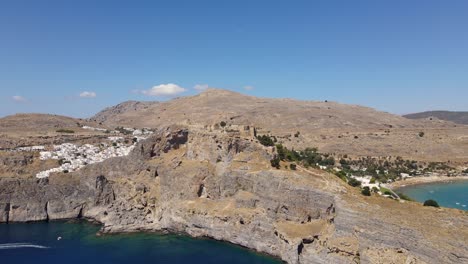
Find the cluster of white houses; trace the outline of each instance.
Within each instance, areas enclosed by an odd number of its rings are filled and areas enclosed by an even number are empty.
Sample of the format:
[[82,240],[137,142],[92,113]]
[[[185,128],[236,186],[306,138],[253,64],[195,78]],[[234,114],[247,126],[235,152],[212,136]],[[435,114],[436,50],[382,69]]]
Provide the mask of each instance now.
[[36,178],[42,178],[49,177],[51,173],[58,172],[70,172],[75,171],[89,164],[97,163],[113,157],[127,156],[134,147],[134,144],[130,145],[125,145],[120,142],[115,142],[110,145],[101,142],[100,146],[96,146],[89,144],[78,146],[70,143],[66,143],[54,146],[54,151],[40,151],[40,159],[43,160],[54,159],[59,160],[61,165],[58,167],[36,173]]
[[116,136],[108,137],[109,142],[99,144],[98,146],[89,144],[85,144],[80,146],[70,143],[66,143],[59,145],[55,145],[53,151],[40,151],[40,159],[43,160],[54,159],[59,160],[59,167],[43,171],[36,174],[36,178],[44,178],[49,177],[51,173],[62,172],[66,173],[75,171],[89,164],[98,163],[110,158],[125,156],[129,154],[133,149],[138,141],[145,139],[145,136],[151,134],[151,132],[146,131],[143,133],[134,133],[134,140],[129,144],[125,144],[124,138]]

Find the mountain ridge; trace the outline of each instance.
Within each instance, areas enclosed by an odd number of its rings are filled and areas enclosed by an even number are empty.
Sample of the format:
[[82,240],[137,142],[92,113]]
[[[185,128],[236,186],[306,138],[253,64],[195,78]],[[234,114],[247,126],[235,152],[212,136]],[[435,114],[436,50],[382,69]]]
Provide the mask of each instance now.
[[[193,96],[179,97],[165,102],[146,102],[143,107],[132,108],[128,111],[118,105],[99,112],[90,119],[110,128],[119,126],[130,127],[144,127],[155,128],[178,124],[186,126],[211,126],[224,122],[229,126],[255,126],[261,134],[269,134],[278,137],[281,143],[297,149],[306,146],[318,147],[321,151],[329,153],[352,154],[360,156],[401,156],[409,159],[438,161],[461,160],[468,158],[465,150],[468,146],[468,139],[463,137],[466,128],[458,127],[453,123],[440,120],[413,120],[364,106],[344,104],[330,101],[308,101],[279,98],[262,98],[222,89],[209,89]],[[426,136],[422,137],[418,136],[422,131]],[[433,145],[436,141],[443,144]],[[298,131],[300,136],[294,136]]]
[[429,120],[436,118],[440,120],[448,121],[464,125],[468,125],[468,111],[453,111],[439,110],[436,110],[432,111],[428,111],[422,112],[403,115],[403,117],[411,119],[431,119]]

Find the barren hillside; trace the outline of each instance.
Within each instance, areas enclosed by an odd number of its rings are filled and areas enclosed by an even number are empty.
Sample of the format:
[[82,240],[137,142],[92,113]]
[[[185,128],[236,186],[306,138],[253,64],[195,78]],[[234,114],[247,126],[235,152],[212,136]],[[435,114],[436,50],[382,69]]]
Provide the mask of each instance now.
[[198,95],[178,98],[165,102],[143,103],[129,102],[108,108],[90,119],[110,127],[122,126],[155,128],[172,124],[195,125],[214,125],[224,121],[229,125],[249,125],[257,127],[259,132],[277,136],[282,143],[297,148],[308,146],[314,146],[325,152],[362,156],[401,156],[409,159],[437,161],[466,161],[468,157],[468,127],[439,120],[412,120],[399,116],[365,107],[331,102],[305,101],[286,99],[259,98],[219,89],[209,89]]

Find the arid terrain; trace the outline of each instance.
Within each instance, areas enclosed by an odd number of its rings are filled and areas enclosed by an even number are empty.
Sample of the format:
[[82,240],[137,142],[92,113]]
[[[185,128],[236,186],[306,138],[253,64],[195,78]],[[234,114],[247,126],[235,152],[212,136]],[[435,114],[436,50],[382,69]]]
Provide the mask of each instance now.
[[[278,147],[263,145],[254,135],[271,135],[289,149],[303,150],[307,147],[317,147],[318,151],[357,160],[364,157],[400,157],[422,162],[442,162],[461,172],[468,167],[468,126],[440,120],[414,120],[364,107],[337,103],[258,98],[218,89],[209,89],[198,95],[161,102],[127,102],[108,108],[86,120],[52,115],[20,114],[0,119],[0,223],[77,218],[87,218],[103,223],[102,233],[144,231],[180,232],[197,237],[204,236],[237,244],[278,257],[288,263],[466,263],[468,258],[468,215],[466,211],[444,208],[423,207],[420,203],[388,198],[374,193],[370,196],[362,196],[360,188],[351,187],[331,170],[299,163],[293,168],[288,160],[281,160],[279,168],[273,167],[272,159],[278,154]],[[76,171],[57,172],[40,179],[34,176],[40,171],[58,166],[60,160],[40,159],[41,150],[23,151],[19,147],[43,146],[46,150],[63,143],[103,145],[112,136],[117,136],[131,144],[135,134],[128,133],[124,128],[141,129],[146,127],[155,132],[144,139],[133,141],[134,147],[129,155],[109,158],[102,162],[87,165]]]
[[[90,119],[112,128],[119,125],[134,127],[160,127],[172,124],[195,125],[213,125],[224,121],[228,124],[239,125],[250,125],[260,128],[259,133],[268,133],[281,137],[285,145],[300,148],[305,146],[318,147],[321,152],[338,153],[361,156],[401,156],[408,159],[432,161],[453,161],[464,162],[468,160],[468,127],[440,120],[412,120],[399,116],[356,105],[349,105],[332,102],[302,101],[287,99],[279,99],[259,98],[225,90],[209,89],[196,96],[179,98],[165,102],[150,103],[126,102],[104,110]],[[301,134],[297,138],[293,136],[298,130]],[[420,137],[419,132],[424,132],[424,136]]]

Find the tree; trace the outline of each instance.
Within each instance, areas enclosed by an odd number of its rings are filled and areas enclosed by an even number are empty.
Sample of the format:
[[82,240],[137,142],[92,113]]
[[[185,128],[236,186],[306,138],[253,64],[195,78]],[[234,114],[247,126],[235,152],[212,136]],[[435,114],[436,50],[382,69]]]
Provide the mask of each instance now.
[[354,178],[350,178],[348,181],[348,184],[353,187],[357,187],[361,185],[361,182],[359,181]]
[[422,137],[426,134],[424,132],[419,132],[419,137]]
[[296,164],[292,163],[291,165],[290,163],[290,169],[292,170],[296,170],[296,166],[297,168]]
[[265,146],[274,146],[274,143],[270,136],[265,135],[261,135],[263,136],[257,136],[258,141],[259,139],[260,144],[261,144]]
[[280,169],[280,160],[276,155],[274,158],[270,160],[271,166],[276,168],[279,169]]
[[430,200],[426,200],[423,205],[425,206],[440,207],[436,201],[435,200],[429,199]]
[[278,154],[278,158],[281,160],[285,160],[286,156],[286,151],[285,147],[281,144],[276,144],[276,149]]
[[367,186],[366,186],[362,189],[361,193],[366,196],[371,196],[370,188]]
[[224,127],[228,124],[224,121],[221,121],[220,124],[221,127]]

